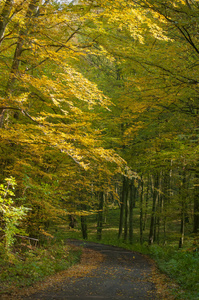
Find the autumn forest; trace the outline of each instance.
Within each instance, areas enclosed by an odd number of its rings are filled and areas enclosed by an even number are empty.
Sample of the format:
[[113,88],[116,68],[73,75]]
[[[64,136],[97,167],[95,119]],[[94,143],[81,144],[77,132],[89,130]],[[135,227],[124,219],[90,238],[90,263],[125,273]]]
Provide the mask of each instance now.
[[22,252],[20,243],[29,243],[28,238],[41,242],[52,238],[63,228],[68,231],[70,237],[76,236],[78,231],[83,239],[93,238],[102,242],[108,228],[116,227],[111,234],[117,240],[132,247],[136,244],[145,247],[173,245],[178,251],[188,249],[193,257],[199,248],[199,150],[198,146],[199,130],[199,0],[102,0],[69,1],[47,0],[0,0],[0,243],[4,259],[14,263],[17,251]]

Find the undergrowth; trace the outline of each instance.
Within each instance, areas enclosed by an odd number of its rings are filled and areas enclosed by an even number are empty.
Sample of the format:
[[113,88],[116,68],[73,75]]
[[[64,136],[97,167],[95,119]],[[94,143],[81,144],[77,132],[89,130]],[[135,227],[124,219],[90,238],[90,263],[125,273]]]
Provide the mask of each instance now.
[[175,291],[176,299],[189,299],[194,300],[199,299],[199,251],[197,250],[192,251],[188,249],[177,249],[170,247],[161,247],[157,245],[150,246],[150,253],[157,263],[161,271],[167,274],[171,278],[177,282],[182,289],[182,290],[179,289]]
[[6,258],[4,248],[2,244],[0,244],[0,270],[1,268],[0,277],[0,294],[6,293],[10,293],[13,289],[13,287],[20,288],[32,285],[34,283],[42,280],[46,277],[60,271],[65,270],[80,260],[81,250],[76,250],[72,249],[67,245],[63,243],[58,243],[56,244],[50,244],[37,247],[26,247],[25,251],[18,247],[17,251],[13,252],[12,261],[11,261]]

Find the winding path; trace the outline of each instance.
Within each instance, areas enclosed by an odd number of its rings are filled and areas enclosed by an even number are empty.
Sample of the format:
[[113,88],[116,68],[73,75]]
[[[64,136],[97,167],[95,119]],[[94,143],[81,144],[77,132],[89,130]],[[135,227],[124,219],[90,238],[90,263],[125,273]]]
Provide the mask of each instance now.
[[75,299],[84,300],[95,300],[99,299],[116,300],[118,299],[123,300],[133,299],[134,300],[149,300],[149,299],[153,300],[158,299],[156,295],[155,286],[150,277],[152,272],[152,266],[149,260],[144,256],[136,252],[129,251],[121,248],[89,242],[85,242],[74,240],[70,240],[69,243],[78,246],[82,246],[87,249],[91,249],[96,255],[101,254],[105,257],[97,268],[86,275],[77,278],[72,276],[63,281],[61,285],[55,288],[53,287],[47,289],[41,292],[33,294],[25,299],[44,299],[48,300],[57,299],[65,299],[71,300]]

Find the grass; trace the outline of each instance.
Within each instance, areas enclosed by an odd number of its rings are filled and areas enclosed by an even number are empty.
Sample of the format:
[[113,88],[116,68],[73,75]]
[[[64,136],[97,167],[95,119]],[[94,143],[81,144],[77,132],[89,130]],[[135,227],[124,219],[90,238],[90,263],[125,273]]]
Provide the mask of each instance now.
[[161,247],[157,245],[150,246],[150,253],[152,257],[156,260],[161,271],[165,273],[174,280],[182,287],[183,291],[177,290],[173,292],[176,294],[176,299],[195,299],[193,300],[199,299],[199,251],[194,251],[187,249],[180,250],[170,246],[165,247]]
[[18,245],[14,252],[12,256],[12,261],[5,258],[3,246],[4,245],[0,244],[0,250],[1,254],[0,259],[0,267],[1,271],[0,276],[0,284],[1,290],[0,294],[9,293],[13,291],[13,287],[18,288],[26,287],[31,285],[38,281],[40,281],[53,274],[60,271],[68,269],[72,265],[78,262],[80,258],[81,251],[72,249],[67,245],[63,243],[55,243],[57,244],[47,243],[49,244],[37,247],[27,246],[25,250],[23,246],[23,248]]

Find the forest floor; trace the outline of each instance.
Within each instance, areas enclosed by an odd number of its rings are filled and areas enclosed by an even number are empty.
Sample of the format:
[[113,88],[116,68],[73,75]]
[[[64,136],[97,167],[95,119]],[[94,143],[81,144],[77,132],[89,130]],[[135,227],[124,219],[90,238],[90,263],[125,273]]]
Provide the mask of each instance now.
[[28,300],[35,299],[79,299],[83,300],[92,299],[130,299],[139,300],[174,299],[168,291],[172,286],[171,281],[164,275],[159,272],[153,260],[146,256],[139,253],[112,246],[104,245],[91,242],[87,242],[75,240],[66,241],[75,247],[83,246],[83,252],[80,264],[75,265],[67,270],[50,277],[46,280],[36,284],[31,287],[16,291],[11,295],[4,295],[2,299],[24,299]]

